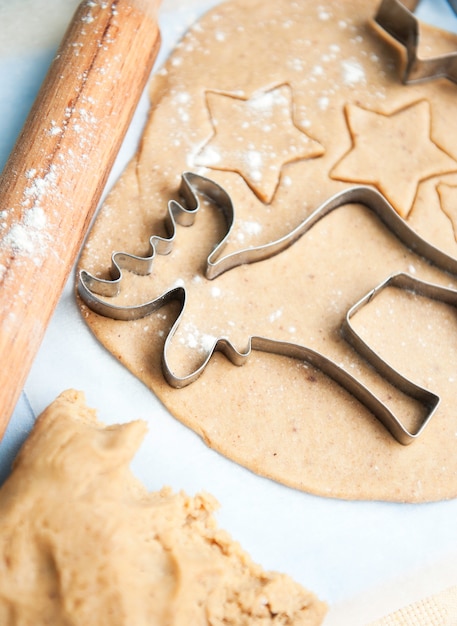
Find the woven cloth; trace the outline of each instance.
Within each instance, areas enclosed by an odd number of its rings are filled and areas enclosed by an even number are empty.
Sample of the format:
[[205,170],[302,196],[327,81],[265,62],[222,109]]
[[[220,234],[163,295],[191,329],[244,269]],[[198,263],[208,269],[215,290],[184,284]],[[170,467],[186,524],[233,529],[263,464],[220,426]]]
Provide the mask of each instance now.
[[370,623],[369,626],[457,626],[457,586],[453,586],[439,593],[416,602],[398,610],[385,617]]

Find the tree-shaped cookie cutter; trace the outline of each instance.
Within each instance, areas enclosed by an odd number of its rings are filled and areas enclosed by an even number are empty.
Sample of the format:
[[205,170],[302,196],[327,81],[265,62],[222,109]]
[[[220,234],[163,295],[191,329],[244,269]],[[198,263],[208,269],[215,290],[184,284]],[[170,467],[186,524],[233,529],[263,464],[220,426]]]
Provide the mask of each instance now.
[[406,63],[403,78],[403,83],[413,83],[438,78],[446,78],[457,84],[457,51],[425,59],[418,57],[418,49],[420,37],[420,27],[418,19],[414,16],[414,11],[420,0],[382,0],[375,16],[375,22],[401,45],[406,49]]
[[172,249],[178,225],[192,226],[200,207],[199,194],[205,196],[217,205],[224,217],[227,229],[225,236],[207,258],[206,277],[210,280],[237,266],[261,261],[278,254],[290,246],[324,217],[339,207],[352,203],[362,204],[372,211],[391,232],[409,249],[444,271],[457,277],[457,261],[425,240],[409,227],[377,189],[367,186],[358,186],[347,188],[328,199],[288,234],[272,242],[220,256],[230,236],[235,219],[235,211],[231,198],[225,189],[209,178],[190,172],[182,174],[180,192],[183,203],[173,200],[169,201],[165,224],[168,237],[151,236],[149,240],[150,252],[145,258],[124,252],[112,252],[111,280],[100,279],[83,270],[79,271],[78,292],[83,302],[97,314],[114,319],[128,321],[148,316],[172,301],[179,301],[180,311],[165,340],[162,355],[163,376],[172,387],[180,388],[192,383],[202,374],[215,352],[222,352],[234,365],[243,365],[253,350],[277,354],[305,361],[333,380],[365,406],[386,427],[399,443],[407,445],[419,437],[434,414],[440,402],[440,396],[418,385],[387,364],[362,338],[352,326],[352,317],[382,290],[389,286],[407,290],[457,307],[457,290],[426,282],[404,273],[392,275],[353,305],[347,313],[341,330],[344,337],[362,358],[395,387],[422,405],[426,411],[425,417],[415,431],[406,428],[397,416],[362,383],[329,358],[305,346],[261,336],[250,336],[246,352],[239,352],[228,338],[222,337],[217,338],[203,363],[191,373],[183,377],[176,376],[169,365],[167,355],[171,341],[178,327],[186,306],[186,287],[173,287],[150,301],[130,306],[109,303],[109,298],[119,294],[124,270],[143,275],[151,274],[155,254],[168,254]]

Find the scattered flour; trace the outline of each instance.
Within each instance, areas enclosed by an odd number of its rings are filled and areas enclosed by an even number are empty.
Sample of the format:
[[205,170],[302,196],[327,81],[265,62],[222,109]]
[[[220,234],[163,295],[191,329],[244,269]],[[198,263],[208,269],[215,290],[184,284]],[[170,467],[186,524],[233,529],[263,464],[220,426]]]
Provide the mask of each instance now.
[[217,341],[217,337],[207,333],[201,332],[195,324],[187,323],[183,327],[179,337],[179,343],[185,347],[207,353],[211,351]]
[[353,86],[357,84],[362,84],[366,82],[365,72],[361,64],[358,61],[350,59],[352,60],[344,60],[341,62],[342,76],[344,84],[348,86]]
[[[7,219],[14,210],[10,208],[3,210],[0,215],[2,221],[0,225],[1,247],[14,253],[15,257],[25,256],[30,257],[37,266],[41,265],[49,249],[52,239],[49,229],[48,219],[42,205],[45,195],[55,188],[57,176],[55,165],[45,176],[38,176],[36,170],[32,169],[27,170],[25,174],[28,183],[24,190],[21,202],[23,213],[20,219],[9,224]],[[5,268],[2,269],[1,275],[5,274]]]

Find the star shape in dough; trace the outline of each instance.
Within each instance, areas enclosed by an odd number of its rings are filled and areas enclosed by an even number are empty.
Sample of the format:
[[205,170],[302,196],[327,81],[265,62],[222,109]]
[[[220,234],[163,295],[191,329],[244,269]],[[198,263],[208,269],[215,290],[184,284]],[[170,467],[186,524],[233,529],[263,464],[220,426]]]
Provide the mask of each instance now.
[[288,85],[281,85],[270,90],[255,93],[251,98],[245,99],[237,96],[207,91],[207,103],[214,132],[195,158],[196,165],[207,167],[211,169],[238,172],[256,195],[265,203],[271,202],[279,182],[283,165],[298,160],[314,158],[322,155],[324,151],[322,146],[303,131],[294,121],[292,91]]
[[420,182],[439,175],[457,171],[457,162],[434,142],[431,136],[431,115],[430,104],[425,99],[415,102],[388,115],[365,109],[356,105],[347,105],[346,110],[347,122],[353,145],[330,172],[331,178],[354,183],[370,184],[376,187],[390,202],[398,213],[405,219],[409,214]]
[[437,186],[437,190],[439,195],[442,209],[445,214],[449,219],[453,228],[454,237],[457,243],[457,185],[451,185],[442,183]]

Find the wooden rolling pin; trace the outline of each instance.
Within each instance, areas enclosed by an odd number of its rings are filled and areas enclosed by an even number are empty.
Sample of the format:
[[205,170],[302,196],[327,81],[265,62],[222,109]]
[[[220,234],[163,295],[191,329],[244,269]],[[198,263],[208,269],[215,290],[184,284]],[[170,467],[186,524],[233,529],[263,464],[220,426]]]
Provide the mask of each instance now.
[[126,131],[150,73],[160,45],[160,37],[157,19],[160,0],[84,0],[76,12],[0,179],[0,353],[2,360],[0,371],[0,439],[13,411],[48,324],[76,258]]

